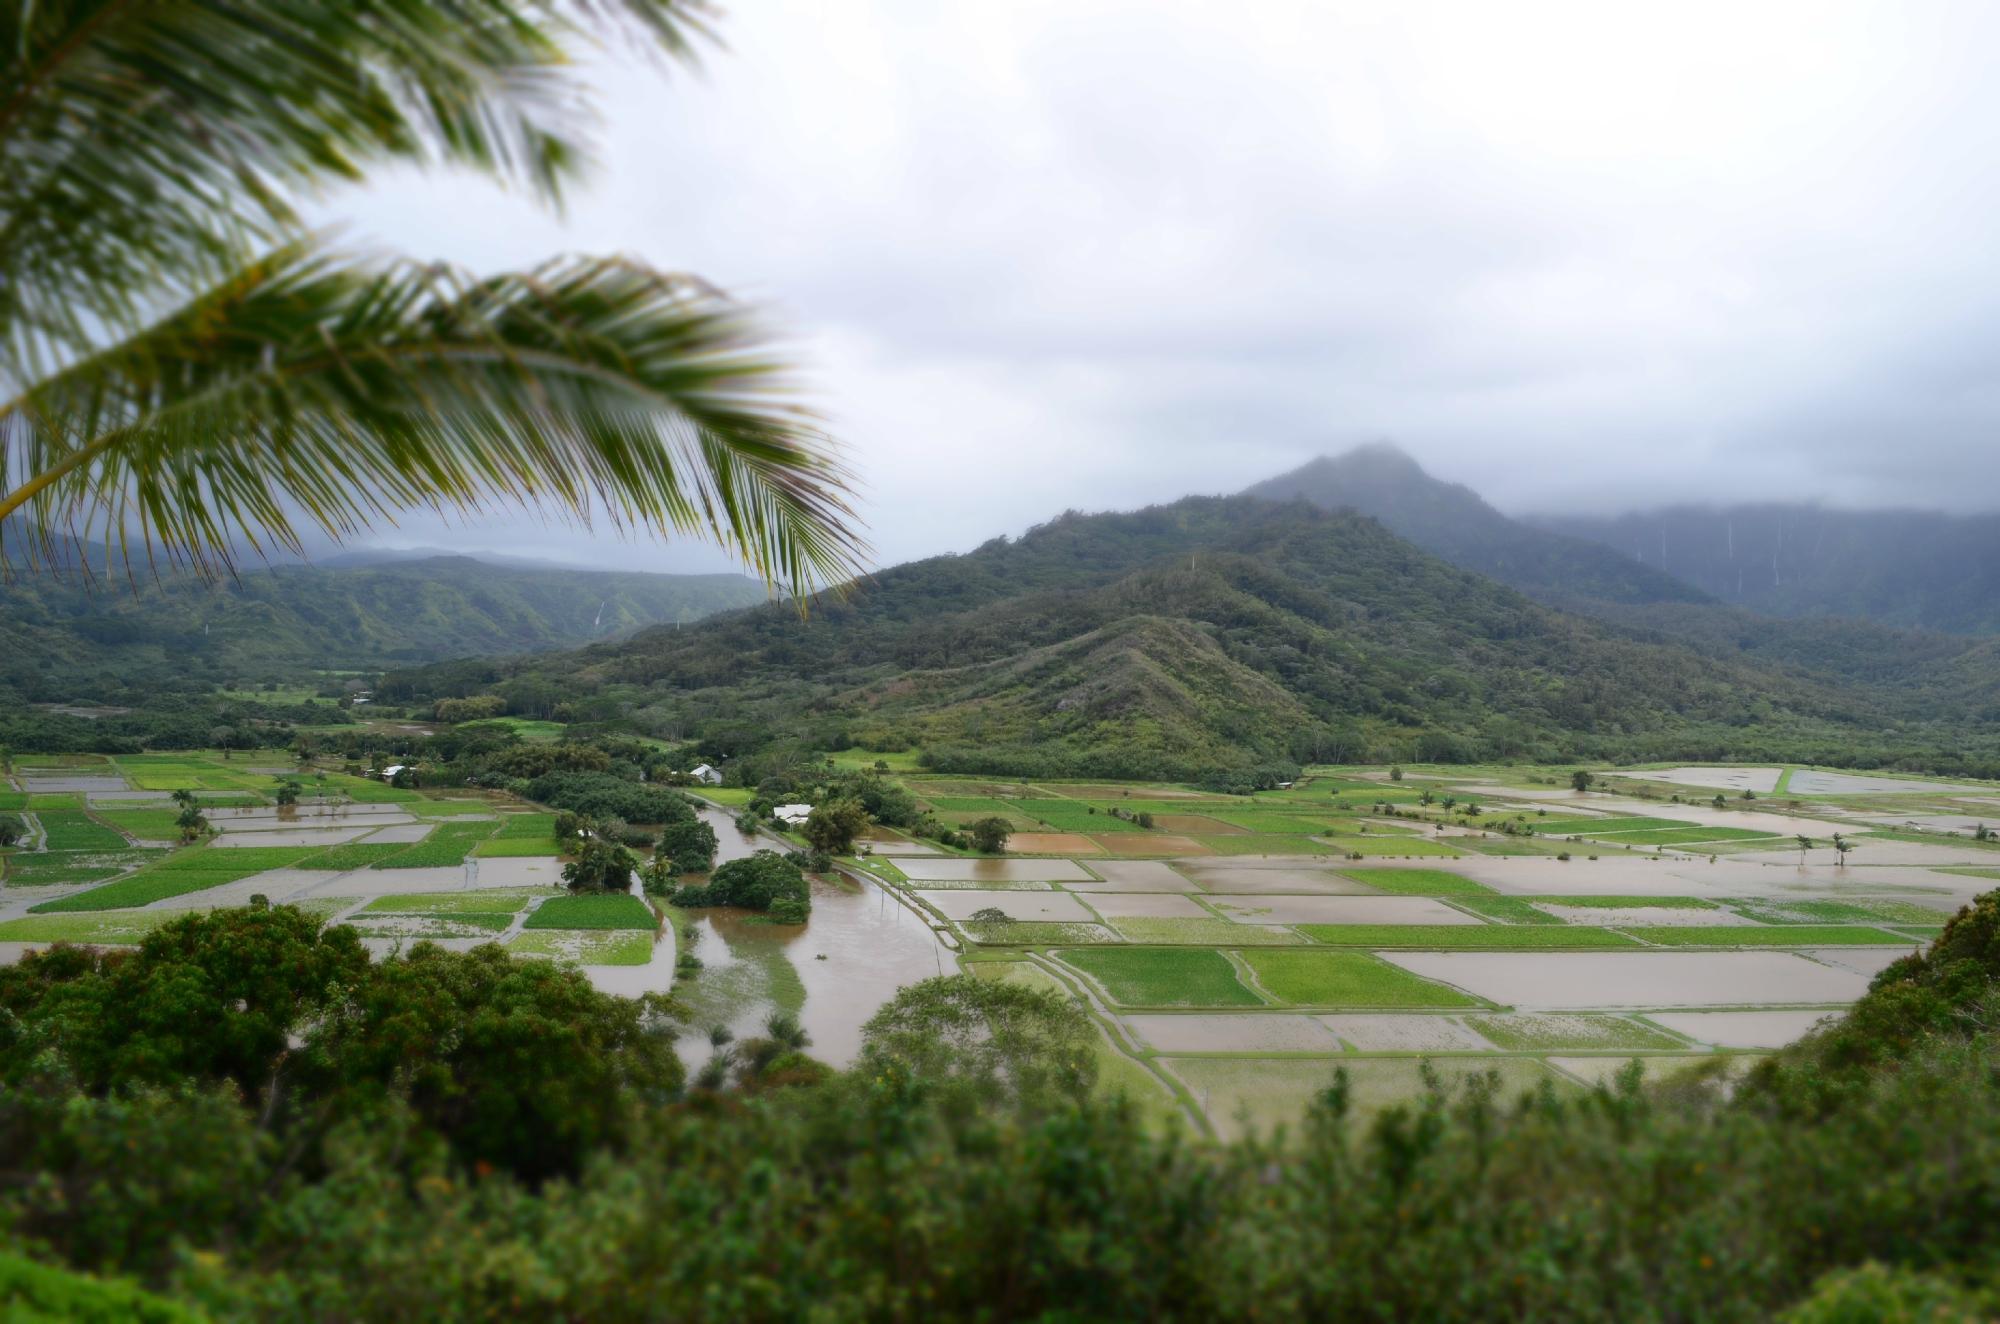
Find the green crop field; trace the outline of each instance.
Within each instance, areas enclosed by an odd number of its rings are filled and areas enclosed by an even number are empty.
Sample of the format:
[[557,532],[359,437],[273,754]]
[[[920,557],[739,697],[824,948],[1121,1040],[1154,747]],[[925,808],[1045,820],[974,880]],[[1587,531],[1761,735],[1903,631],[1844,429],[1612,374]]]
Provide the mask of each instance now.
[[384,896],[369,902],[360,914],[415,913],[436,915],[490,913],[512,915],[524,909],[535,896],[547,895],[544,889],[517,889],[511,888],[467,892],[419,893]]
[[397,843],[373,843],[364,841],[338,845],[301,860],[295,867],[310,870],[343,872],[372,867],[408,849],[408,845]]
[[242,877],[266,870],[292,867],[307,858],[320,852],[320,848],[308,846],[264,847],[227,847],[208,845],[173,853],[160,862],[157,868],[165,871],[186,870],[213,872],[233,871],[235,876]]
[[135,944],[159,925],[179,916],[183,912],[167,911],[129,911],[114,915],[57,915],[33,916],[0,923],[0,942],[67,942],[83,944]]
[[1511,1051],[1545,1052],[1549,1051],[1679,1049],[1687,1047],[1683,1040],[1660,1029],[1618,1016],[1590,1015],[1517,1014],[1466,1017],[1466,1023],[1499,1048]]
[[1630,948],[1640,945],[1634,939],[1614,930],[1577,926],[1483,925],[1301,925],[1299,931],[1315,941],[1330,946],[1438,950],[1534,950]]
[[137,838],[158,841],[173,841],[178,839],[177,810],[168,808],[93,809],[93,816],[114,828]]
[[228,871],[214,872],[188,869],[170,870],[155,868],[108,884],[30,907],[31,914],[129,909],[235,882],[248,874]]
[[1260,945],[1293,945],[1305,941],[1287,929],[1219,918],[1192,918],[1121,917],[1111,920],[1112,925],[1131,943],[1198,945],[1216,947]]
[[161,858],[161,851],[127,849],[118,851],[40,852],[17,852],[6,858],[4,869],[7,884],[11,886],[51,886],[105,881]]
[[475,858],[554,857],[560,855],[560,849],[551,837],[515,837],[498,836],[477,842],[470,854]]
[[519,839],[545,839],[552,840],[556,815],[552,813],[533,812],[503,815],[499,820],[497,838],[510,840]]
[[1899,924],[1939,925],[1948,917],[1939,910],[1914,903],[1889,899],[1867,899],[1852,901],[1812,900],[1758,901],[1738,902],[1735,908],[1744,915],[1767,924],[1863,923],[1889,922]]
[[390,869],[432,867],[446,867],[463,863],[475,846],[490,836],[497,825],[491,821],[447,822],[434,829],[426,839],[371,865],[375,869]]
[[1339,870],[1343,876],[1387,894],[1427,896],[1461,896],[1490,894],[1491,890],[1482,884],[1445,870],[1385,868],[1347,868]]
[[38,811],[36,815],[44,830],[46,848],[51,851],[90,850],[116,850],[129,845],[123,835],[79,811]]
[[1441,984],[1421,978],[1366,953],[1287,949],[1259,949],[1243,952],[1242,958],[1262,987],[1279,1001],[1290,1005],[1367,1008],[1464,1007],[1481,1005],[1478,1000]]
[[1633,831],[1661,830],[1696,826],[1683,820],[1629,816],[1592,818],[1588,817],[1537,819],[1532,817],[1527,820],[1538,833],[1545,835],[1589,835]]
[[1676,947],[1699,946],[1742,948],[1747,947],[1794,947],[1850,945],[1913,946],[1907,938],[1875,928],[1838,925],[1726,925],[1722,926],[1670,926],[1626,927],[1620,930],[1651,944]]
[[645,902],[630,894],[604,894],[555,897],[545,902],[529,916],[524,925],[527,929],[572,929],[589,930],[630,929],[651,932],[658,927],[658,917]]
[[[1010,808],[1017,814],[1024,816],[1054,831],[1096,833],[1142,830],[1135,824],[1112,815],[1108,811],[1078,801],[1065,799],[1025,799],[1011,802]],[[1120,804],[1129,812],[1151,812],[1149,807]],[[1008,802],[995,802],[1004,805]]]
[[545,957],[573,961],[584,965],[639,966],[648,964],[653,957],[654,939],[650,933],[622,931],[543,930],[518,934],[506,944],[506,950],[516,955]]
[[1506,924],[1552,926],[1566,922],[1538,908],[1525,898],[1497,895],[1455,897],[1452,903],[1459,908],[1496,922]]
[[1062,961],[1096,980],[1114,1003],[1127,1006],[1186,1007],[1263,1006],[1262,999],[1238,980],[1234,966],[1222,952],[1208,949],[1140,948],[1069,949],[1056,953]]
[[1116,943],[1121,941],[1117,933],[1105,925],[1075,921],[1038,921],[996,920],[996,921],[961,921],[959,927],[974,943],[987,946],[1045,946],[1071,944]]

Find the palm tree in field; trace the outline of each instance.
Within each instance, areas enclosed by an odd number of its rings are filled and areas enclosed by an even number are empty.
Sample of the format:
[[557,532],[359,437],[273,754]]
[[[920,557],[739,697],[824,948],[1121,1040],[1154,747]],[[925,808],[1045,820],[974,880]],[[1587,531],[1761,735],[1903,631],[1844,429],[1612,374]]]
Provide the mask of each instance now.
[[1806,861],[1806,856],[1812,845],[1812,840],[1808,835],[1798,834],[1795,838],[1801,852],[1800,861],[1800,868],[1804,868]]
[[1832,847],[1836,852],[1838,865],[1844,867],[1847,854],[1854,848],[1854,843],[1841,834],[1835,833],[1831,840]]
[[240,551],[302,550],[308,530],[338,539],[405,512],[515,504],[567,519],[714,539],[766,579],[802,593],[846,575],[863,555],[847,501],[848,475],[747,313],[700,280],[615,257],[559,257],[528,270],[475,274],[440,264],[362,257],[334,250],[300,225],[299,200],[383,166],[454,166],[486,174],[556,203],[584,166],[585,85],[571,52],[613,41],[676,62],[709,37],[701,0],[0,0],[0,557],[47,564],[95,542],[130,571],[155,556],[211,574]]

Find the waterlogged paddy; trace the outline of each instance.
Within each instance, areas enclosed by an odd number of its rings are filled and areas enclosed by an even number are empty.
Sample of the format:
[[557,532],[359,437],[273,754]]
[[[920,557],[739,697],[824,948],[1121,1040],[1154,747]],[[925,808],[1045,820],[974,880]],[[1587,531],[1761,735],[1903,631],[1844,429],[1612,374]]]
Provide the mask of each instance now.
[[[490,836],[454,860],[461,839],[500,831],[501,805],[425,799],[373,785],[348,788],[371,804],[334,797],[279,811],[256,765],[189,759],[39,775],[73,807],[48,806],[50,828],[79,845],[72,871],[51,851],[15,869],[0,897],[0,960],[59,934],[83,941],[130,942],[170,911],[272,898],[357,924],[380,953],[431,935],[456,948],[498,939],[518,951],[579,958],[598,987],[623,995],[672,990],[697,1013],[680,1051],[698,1067],[714,1024],[753,1037],[776,1008],[799,1014],[822,1059],[852,1062],[865,1020],[902,985],[960,968],[951,940],[981,958],[969,968],[1082,995],[1104,1032],[1098,1058],[1107,1079],[1146,1087],[1153,1116],[1185,1109],[1222,1133],[1289,1122],[1344,1064],[1363,1112],[1415,1093],[1428,1054],[1462,1071],[1495,1063],[1512,1086],[1549,1080],[1573,1089],[1641,1059],[1656,1073],[1702,1063],[1721,1071],[1792,1039],[1860,994],[1871,977],[2000,875],[2000,853],[1970,839],[1979,788],[1927,781],[1763,769],[1641,769],[1634,778],[1683,784],[1681,799],[1507,783],[1525,778],[1414,776],[1399,786],[1380,771],[1324,776],[1245,799],[1182,788],[917,778],[911,789],[971,813],[1003,812],[1018,828],[1008,856],[979,859],[877,830],[868,843],[897,885],[820,882],[810,923],[788,928],[735,912],[670,912],[666,935],[523,932],[524,906],[556,892],[561,862],[522,835]],[[222,836],[206,850],[213,864],[176,864],[190,889],[97,911],[69,902],[111,875],[84,860],[80,843],[109,829],[131,839],[172,826],[166,791],[182,783],[241,804],[207,810]],[[725,862],[781,843],[736,830],[735,809],[703,807]],[[127,851],[125,870],[166,877],[157,849]],[[1106,811],[1143,804],[1155,815],[1151,831]],[[1444,798],[1479,801],[1478,821],[1445,812]],[[1858,845],[1843,867],[1827,845],[1836,830]],[[704,963],[694,980],[674,981],[682,950]],[[1922,840],[1867,835],[1908,824],[1931,830]],[[368,867],[414,847],[413,867]],[[1994,870],[1992,877],[1939,872],[1940,864]],[[224,867],[232,857],[261,867],[244,877]],[[95,826],[74,805],[103,809]],[[1794,836],[1814,841],[1801,864]]]
[[1847,1003],[1866,990],[1867,976],[1789,952],[1412,952],[1390,951],[1382,958],[1412,973],[1459,988],[1496,1004],[1555,1009],[1640,1008]]

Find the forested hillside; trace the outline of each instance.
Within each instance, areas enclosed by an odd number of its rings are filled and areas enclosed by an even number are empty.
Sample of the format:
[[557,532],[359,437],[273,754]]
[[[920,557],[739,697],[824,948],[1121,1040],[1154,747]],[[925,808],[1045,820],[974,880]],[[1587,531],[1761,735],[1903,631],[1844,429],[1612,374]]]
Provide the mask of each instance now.
[[101,698],[89,690],[100,678],[131,682],[150,676],[242,682],[294,676],[302,669],[372,669],[473,654],[537,651],[619,636],[641,626],[693,620],[764,598],[762,587],[739,575],[682,576],[525,568],[443,557],[352,568],[278,566],[208,583],[183,576],[163,582],[22,572],[0,587],[0,616],[7,645],[0,657],[0,686],[10,685],[38,702]]
[[1024,773],[1193,777],[1213,768],[1280,759],[1773,756],[1879,759],[1982,748],[1987,736],[1894,688],[1842,685],[1785,663],[1748,660],[1562,613],[1436,559],[1363,517],[1241,497],[1192,499],[1128,514],[1066,515],[1019,538],[886,570],[803,621],[783,604],[734,613],[686,630],[646,630],[622,642],[540,657],[457,663],[386,676],[382,697],[394,701],[494,692],[524,715],[560,698],[586,712],[728,755],[779,743],[923,750],[935,767]]
[[1969,634],[2000,634],[2000,515],[1957,517],[1922,511],[1840,511],[1805,505],[1764,504],[1704,508],[1683,506],[1606,518],[1572,515],[1539,516],[1532,521],[1543,529],[1598,543],[1692,584],[1717,599],[1769,615],[1858,617],[1887,624]]

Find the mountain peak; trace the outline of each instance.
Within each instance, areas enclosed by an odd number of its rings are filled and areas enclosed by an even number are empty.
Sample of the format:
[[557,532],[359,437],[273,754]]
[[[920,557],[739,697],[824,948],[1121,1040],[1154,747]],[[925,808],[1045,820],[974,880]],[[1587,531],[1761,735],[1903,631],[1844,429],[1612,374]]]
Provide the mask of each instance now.
[[1373,518],[1398,535],[1459,567],[1492,577],[1546,601],[1563,603],[1590,599],[1621,603],[1707,600],[1706,595],[1609,547],[1544,531],[1508,518],[1468,487],[1436,477],[1394,443],[1375,442],[1319,459],[1246,489],[1244,495],[1278,501],[1304,501],[1327,510],[1349,510]]

